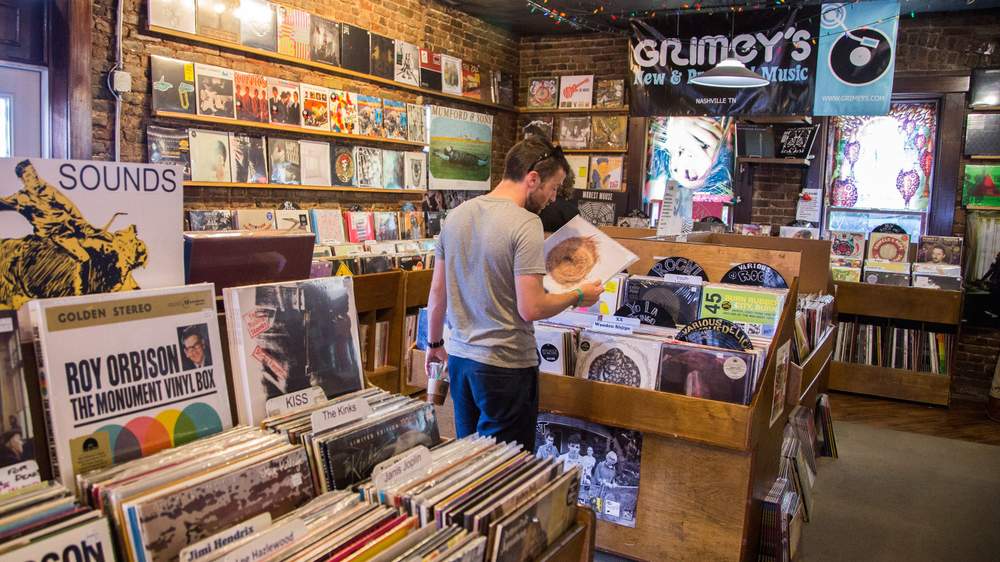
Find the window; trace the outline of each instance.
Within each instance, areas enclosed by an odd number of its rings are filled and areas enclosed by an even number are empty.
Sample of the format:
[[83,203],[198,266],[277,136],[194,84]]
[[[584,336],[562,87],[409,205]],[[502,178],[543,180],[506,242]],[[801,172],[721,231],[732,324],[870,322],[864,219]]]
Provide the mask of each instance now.
[[8,95],[0,95],[0,157],[9,157],[12,155],[13,133],[12,107],[13,103],[12,97]]
[[828,229],[869,232],[879,225],[888,222],[899,224],[914,239],[925,231],[930,206],[937,134],[937,104],[933,102],[895,102],[886,116],[843,116],[831,118],[832,142],[832,171],[828,187]]

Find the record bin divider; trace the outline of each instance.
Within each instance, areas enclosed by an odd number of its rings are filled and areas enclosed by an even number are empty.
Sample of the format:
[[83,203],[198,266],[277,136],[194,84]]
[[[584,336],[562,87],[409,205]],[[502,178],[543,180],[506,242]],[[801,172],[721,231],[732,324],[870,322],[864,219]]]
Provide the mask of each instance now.
[[[355,301],[359,324],[368,324],[367,342],[360,342],[364,345],[368,344],[367,362],[365,366],[365,378],[369,385],[377,386],[391,392],[399,393],[401,380],[401,341],[403,329],[402,295],[403,291],[403,272],[398,270],[382,273],[359,275],[353,277]],[[388,349],[388,364],[378,369],[373,368],[374,354],[375,322],[389,320]]]

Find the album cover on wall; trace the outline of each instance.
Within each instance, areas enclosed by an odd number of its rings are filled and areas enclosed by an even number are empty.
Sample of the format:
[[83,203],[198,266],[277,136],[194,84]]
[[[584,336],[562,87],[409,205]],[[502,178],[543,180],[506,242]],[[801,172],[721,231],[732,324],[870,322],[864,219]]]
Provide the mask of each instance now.
[[424,238],[424,215],[422,211],[404,211],[399,213],[400,217],[400,232],[402,239],[411,240],[420,240]]
[[621,156],[595,156],[590,157],[590,174],[589,189],[600,190],[608,190],[619,191],[623,189],[622,176],[624,158]]
[[698,319],[701,301],[702,281],[698,276],[669,275],[664,277],[638,276],[630,277],[626,282],[624,301],[628,303],[637,303],[641,301],[648,301],[661,307],[669,314],[675,325],[679,326],[688,324]]
[[276,229],[280,231],[293,232],[312,232],[309,211],[296,209],[279,209],[275,211],[275,217]]
[[662,346],[659,384],[657,390],[690,396],[739,404],[748,404],[753,395],[755,379],[755,355],[749,351],[727,350],[679,342],[667,341]]
[[[1000,156],[1000,115],[995,113],[969,113],[966,119],[965,140],[963,154],[967,156],[980,156],[996,158]],[[994,97],[996,101],[1000,102],[1000,98]]]
[[876,232],[872,232],[869,238],[867,259],[874,260],[881,260],[893,262],[906,262],[908,258],[910,240],[908,235],[904,234],[900,234]]
[[610,383],[652,390],[656,389],[658,381],[660,345],[659,340],[609,334],[587,330],[580,332],[575,370],[576,376],[594,381]]
[[355,177],[357,186],[362,187],[382,187],[382,150],[375,148],[358,146],[354,148]]
[[306,11],[288,7],[283,5],[277,5],[277,52],[284,55],[305,59],[309,59],[310,49],[310,14]]
[[425,152],[404,152],[404,189],[427,190],[427,160]]
[[341,244],[347,241],[344,228],[344,219],[342,211],[338,208],[331,209],[310,209],[310,219],[316,238],[316,244]]
[[276,229],[276,225],[275,210],[269,209],[237,209],[235,212],[236,225],[239,230],[252,230],[256,231],[265,230],[272,230]]
[[184,129],[178,129],[154,126],[148,126],[147,131],[147,156],[149,163],[181,166],[183,170],[183,180],[191,180],[190,139],[188,131]]
[[576,216],[545,241],[545,259],[547,272],[543,282],[545,288],[551,292],[559,292],[571,290],[586,282],[596,280],[603,283],[638,260],[637,256],[586,221],[583,217]]
[[442,92],[454,95],[462,95],[462,60],[448,55],[441,54],[442,80]]
[[482,86],[481,82],[482,78],[479,65],[468,61],[462,61],[462,96],[480,99],[482,95],[481,90]]
[[[372,212],[344,212],[348,241],[352,243],[356,244],[375,239],[374,218]],[[334,251],[337,256],[344,255],[335,246]]]
[[558,100],[558,81],[554,78],[542,78],[540,79],[532,79],[529,84],[527,107],[532,108],[556,108]]
[[[398,216],[396,212],[384,211],[375,211],[373,215],[375,226],[375,236],[377,241],[392,241],[401,239],[398,224]],[[394,244],[391,250],[395,250]]]
[[322,87],[314,86],[306,84],[301,84],[301,97],[303,105],[302,127],[319,130],[330,130],[329,105],[329,89]]
[[231,172],[229,160],[229,138],[227,133],[206,130],[190,129],[188,132],[191,152],[192,180],[206,182],[231,182]]
[[341,23],[341,66],[360,73],[369,74],[371,69],[370,48],[370,34],[368,30],[345,23]]
[[269,119],[269,108],[267,92],[267,79],[261,75],[246,73],[236,71],[234,76],[236,117],[242,120],[267,123]]
[[340,23],[315,15],[311,15],[310,57],[312,60],[340,67],[341,35]]
[[195,67],[195,78],[198,104],[198,114],[217,117],[235,118],[234,91],[234,72],[229,69],[197,63]]
[[361,95],[357,95],[357,128],[356,135],[383,137],[383,106],[381,98],[373,96]]
[[187,222],[188,230],[193,231],[221,231],[236,230],[236,213],[232,210],[192,210],[187,212]]
[[300,126],[301,122],[300,83],[274,78],[267,78],[268,89],[269,118],[271,123]]
[[355,185],[355,172],[354,151],[352,147],[335,145],[333,149],[333,174],[332,178],[334,186],[351,186]]
[[420,49],[414,44],[395,39],[394,62],[394,79],[398,82],[409,84],[416,86],[420,86]]
[[624,115],[594,115],[592,118],[590,148],[605,149],[624,149],[626,146],[628,117]]
[[920,242],[916,259],[916,263],[923,263],[956,265],[960,266],[962,263],[962,246],[963,240],[961,237],[925,235],[920,238]]
[[389,189],[403,189],[405,180],[405,160],[403,151],[383,149],[382,154],[383,169],[382,174],[382,187]]
[[578,208],[580,216],[589,223],[595,226],[615,226],[616,207],[614,201],[603,201],[585,200],[578,203]]
[[241,42],[244,46],[275,52],[277,51],[276,5],[263,0],[240,0]]
[[331,131],[338,133],[354,134],[357,127],[357,114],[356,97],[353,93],[343,90],[330,90],[330,110]]
[[597,79],[595,83],[594,94],[595,106],[601,108],[613,108],[624,107],[625,103],[625,87],[624,80],[618,79]]
[[269,180],[266,163],[267,159],[264,138],[234,133],[229,133],[229,150],[232,181],[238,183],[253,183],[266,184]]
[[781,226],[779,229],[779,237],[792,238],[811,240],[818,240],[820,237],[820,232],[818,228],[803,227]]
[[148,5],[148,16],[150,25],[171,29],[191,34],[196,34],[196,11],[195,0],[149,0]]
[[299,142],[295,140],[269,137],[267,141],[268,155],[268,167],[270,174],[270,183],[281,184],[299,184],[301,175],[301,156]]
[[197,0],[197,35],[238,44],[241,37],[239,13],[240,0]]
[[575,155],[571,154],[565,156],[571,170],[571,174],[574,179],[574,187],[577,189],[588,189],[589,168],[590,158],[585,155]]
[[861,232],[835,231],[828,231],[828,237],[831,242],[831,256],[835,256],[841,258],[855,260],[863,260],[865,256],[865,234]]
[[426,112],[426,106],[418,104],[407,104],[407,140],[415,142],[427,143]]
[[590,117],[584,116],[561,116],[558,121],[559,128],[558,139],[560,145],[565,149],[583,149],[588,148],[591,132],[591,121]]
[[394,80],[394,40],[376,33],[370,33],[370,74],[390,80]]
[[170,111],[191,114],[197,113],[194,63],[179,60],[160,56],[152,55],[150,65],[150,74],[152,82],[152,111]]
[[563,76],[559,78],[559,108],[592,108],[594,79],[593,75],[574,75],[572,76]]
[[397,100],[383,99],[383,136],[387,138],[403,140],[407,140],[408,130],[408,119],[406,103]]
[[319,186],[328,186],[332,185],[331,168],[331,148],[329,143],[325,142],[299,140],[300,158],[301,181],[302,185]]
[[428,50],[421,48],[419,52],[420,60],[419,64],[420,68],[420,86],[423,88],[440,91],[442,90],[442,70],[441,55]]

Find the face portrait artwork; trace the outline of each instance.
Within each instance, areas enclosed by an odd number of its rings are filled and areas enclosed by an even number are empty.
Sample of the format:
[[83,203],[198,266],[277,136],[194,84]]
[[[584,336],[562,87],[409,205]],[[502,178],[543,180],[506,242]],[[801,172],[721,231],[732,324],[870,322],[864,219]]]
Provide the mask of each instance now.
[[700,200],[729,201],[733,196],[734,126],[732,118],[716,117],[660,117],[651,120],[649,128],[649,163],[645,199],[660,200],[667,182],[674,181],[683,189],[693,191]]
[[205,323],[177,328],[178,340],[182,353],[182,365],[184,370],[189,370],[205,368],[212,366],[211,347],[208,334],[208,328]]

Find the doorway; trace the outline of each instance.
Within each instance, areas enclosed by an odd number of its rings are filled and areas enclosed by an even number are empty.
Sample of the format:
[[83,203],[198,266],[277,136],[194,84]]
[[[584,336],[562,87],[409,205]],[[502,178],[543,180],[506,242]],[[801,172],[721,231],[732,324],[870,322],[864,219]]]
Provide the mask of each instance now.
[[49,157],[48,83],[48,72],[45,68],[0,61],[0,157]]

